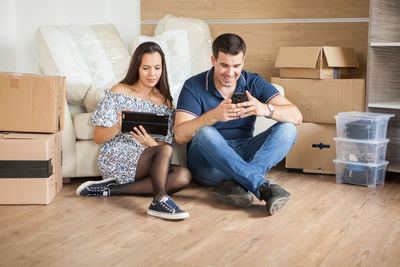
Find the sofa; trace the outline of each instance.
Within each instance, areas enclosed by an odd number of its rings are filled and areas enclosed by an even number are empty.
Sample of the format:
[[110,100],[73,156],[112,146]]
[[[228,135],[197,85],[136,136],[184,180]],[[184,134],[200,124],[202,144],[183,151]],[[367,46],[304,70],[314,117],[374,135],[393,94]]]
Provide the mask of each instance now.
[[[101,175],[97,165],[97,159],[100,146],[93,141],[94,131],[94,126],[89,123],[92,113],[96,108],[97,104],[104,94],[104,89],[111,87],[123,78],[129,65],[131,55],[139,44],[146,41],[155,41],[161,46],[165,54],[171,91],[175,105],[183,84],[186,79],[211,67],[211,47],[212,41],[208,25],[203,21],[198,19],[175,17],[168,14],[158,23],[153,36],[137,36],[127,47],[123,42],[115,26],[111,24],[85,25],[60,25],[40,27],[36,32],[35,41],[35,47],[38,57],[41,74],[50,75],[61,75],[67,77],[64,128],[62,135],[62,168],[63,178],[90,177]],[[186,145],[173,144],[174,150],[172,164],[186,165]],[[272,125],[274,121],[264,118],[256,119],[255,135]],[[279,91],[283,94],[283,88],[276,85]]]

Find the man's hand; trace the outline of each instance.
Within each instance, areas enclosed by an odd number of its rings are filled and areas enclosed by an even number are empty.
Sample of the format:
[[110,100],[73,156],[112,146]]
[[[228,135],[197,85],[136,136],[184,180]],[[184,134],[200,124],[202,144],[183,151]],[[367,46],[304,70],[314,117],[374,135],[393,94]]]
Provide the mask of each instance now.
[[247,94],[248,101],[236,104],[238,105],[236,106],[241,108],[240,117],[241,118],[243,118],[254,115],[259,116],[268,116],[270,112],[266,104],[262,103],[255,98],[247,91],[246,92],[246,96]]
[[240,118],[241,110],[242,112],[243,108],[238,106],[238,104],[232,104],[232,100],[230,99],[224,99],[213,111],[214,120],[224,122]]

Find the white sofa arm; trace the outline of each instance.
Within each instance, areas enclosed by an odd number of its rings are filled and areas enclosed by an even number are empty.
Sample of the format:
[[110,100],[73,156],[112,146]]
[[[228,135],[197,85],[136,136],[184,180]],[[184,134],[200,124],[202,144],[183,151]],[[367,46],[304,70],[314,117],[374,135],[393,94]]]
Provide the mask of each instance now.
[[76,137],[74,128],[71,116],[67,102],[65,102],[64,126],[62,134],[62,176],[66,178],[72,177],[76,177]]

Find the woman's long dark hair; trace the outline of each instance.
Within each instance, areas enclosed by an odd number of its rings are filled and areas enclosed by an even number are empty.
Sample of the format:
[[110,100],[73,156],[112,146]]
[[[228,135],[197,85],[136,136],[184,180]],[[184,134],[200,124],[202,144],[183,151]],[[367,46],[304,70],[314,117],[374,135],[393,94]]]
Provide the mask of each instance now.
[[162,72],[159,81],[155,86],[160,92],[164,96],[164,101],[168,104],[167,100],[169,100],[171,104],[173,100],[170,91],[168,80],[167,70],[166,65],[165,56],[161,48],[157,43],[153,42],[144,42],[137,47],[131,59],[130,65],[126,75],[124,79],[122,79],[120,83],[124,83],[130,85],[135,84],[139,79],[139,67],[141,63],[142,56],[147,53],[152,54],[157,52],[161,55],[162,61]]

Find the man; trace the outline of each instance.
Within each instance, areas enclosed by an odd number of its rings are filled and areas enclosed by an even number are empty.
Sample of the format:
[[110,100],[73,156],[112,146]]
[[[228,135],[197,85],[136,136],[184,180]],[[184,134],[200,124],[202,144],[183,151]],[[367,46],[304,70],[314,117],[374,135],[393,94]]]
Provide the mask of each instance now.
[[[300,124],[302,120],[301,114],[297,108],[284,97],[279,94],[278,90],[257,74],[247,72],[243,70],[246,46],[242,38],[234,34],[222,34],[212,43],[213,55],[211,59],[213,67],[209,70],[192,77],[185,82],[179,97],[175,122],[175,139],[179,144],[188,143],[187,164],[192,173],[194,182],[207,186],[216,186],[212,193],[216,197],[223,202],[236,205],[240,207],[248,207],[253,203],[252,192],[258,199],[266,201],[266,208],[271,215],[283,207],[289,198],[290,193],[264,178],[264,174],[283,159],[294,144],[297,133],[295,125]],[[279,121],[273,126],[253,138],[253,133],[256,116],[262,116]],[[245,102],[234,104],[231,99],[234,93],[245,93],[247,98]]]

